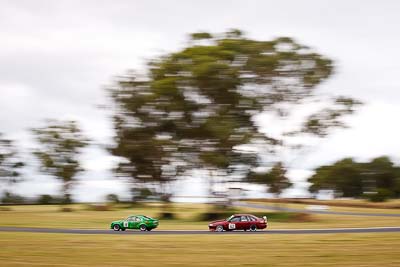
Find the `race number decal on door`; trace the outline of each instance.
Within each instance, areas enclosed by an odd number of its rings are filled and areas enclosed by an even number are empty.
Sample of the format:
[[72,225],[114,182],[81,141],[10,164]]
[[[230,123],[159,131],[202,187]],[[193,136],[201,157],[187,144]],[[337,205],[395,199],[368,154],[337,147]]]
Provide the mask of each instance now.
[[123,223],[124,227],[128,228],[126,227],[128,227],[128,222],[126,221],[124,221],[124,225]]
[[232,223],[229,223],[228,228],[231,229],[235,229],[236,227],[236,225]]

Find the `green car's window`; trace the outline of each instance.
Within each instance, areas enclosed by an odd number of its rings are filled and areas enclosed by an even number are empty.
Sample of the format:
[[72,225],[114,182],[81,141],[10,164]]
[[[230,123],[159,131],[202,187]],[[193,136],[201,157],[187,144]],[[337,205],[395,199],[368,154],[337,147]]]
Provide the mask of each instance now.
[[140,222],[141,220],[141,218],[137,217],[135,217],[134,221],[136,222]]
[[134,221],[135,219],[135,217],[129,217],[128,216],[127,221]]

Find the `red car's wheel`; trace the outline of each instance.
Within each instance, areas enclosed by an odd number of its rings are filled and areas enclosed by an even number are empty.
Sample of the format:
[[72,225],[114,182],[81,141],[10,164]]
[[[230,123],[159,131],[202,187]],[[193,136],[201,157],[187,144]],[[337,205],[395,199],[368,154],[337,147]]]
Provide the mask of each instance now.
[[216,228],[217,233],[218,232],[222,232],[223,230],[223,226],[222,225],[218,225]]
[[251,225],[250,227],[250,231],[256,231],[257,229],[256,225]]

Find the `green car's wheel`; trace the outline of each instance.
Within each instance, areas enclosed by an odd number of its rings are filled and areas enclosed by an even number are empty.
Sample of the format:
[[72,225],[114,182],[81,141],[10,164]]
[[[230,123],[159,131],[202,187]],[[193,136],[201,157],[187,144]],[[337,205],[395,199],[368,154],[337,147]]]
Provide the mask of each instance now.
[[217,233],[218,232],[222,232],[223,230],[223,226],[222,225],[218,225],[216,228]]
[[140,230],[141,231],[147,231],[147,229],[146,225],[142,224],[142,226],[141,224],[139,228]]
[[115,231],[119,231],[120,230],[120,226],[117,224],[116,223],[113,227],[114,232]]

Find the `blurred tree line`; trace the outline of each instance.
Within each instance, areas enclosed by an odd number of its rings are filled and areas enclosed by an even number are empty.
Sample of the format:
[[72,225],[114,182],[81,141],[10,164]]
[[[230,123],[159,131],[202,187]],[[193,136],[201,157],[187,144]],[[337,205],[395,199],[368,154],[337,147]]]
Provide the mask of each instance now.
[[[360,102],[352,98],[318,93],[318,86],[333,75],[334,69],[332,60],[288,37],[281,37],[266,41],[247,38],[240,30],[232,30],[221,34],[202,32],[191,34],[186,46],[178,51],[150,60],[145,73],[130,72],[118,78],[113,87],[109,89],[115,134],[114,143],[109,145],[108,152],[121,159],[115,171],[116,176],[129,180],[133,201],[155,195],[168,204],[173,192],[173,182],[191,174],[192,170],[203,170],[207,172],[210,195],[215,194],[215,184],[238,181],[266,185],[269,191],[279,197],[291,184],[286,174],[288,167],[282,156],[282,150],[295,153],[305,147],[310,138],[326,138],[333,129],[344,128],[343,117],[354,113]],[[79,155],[89,142],[75,121],[52,121],[32,130],[37,146],[33,153],[38,161],[41,171],[62,181],[63,203],[71,203],[70,190],[82,170]],[[377,175],[366,169],[363,175],[370,178],[357,180],[359,176],[352,168],[334,174],[328,167],[321,167],[310,180],[313,193],[320,188],[333,188],[348,196],[359,196]],[[5,139],[0,142],[0,179],[4,183],[16,182],[23,163],[18,161],[11,141]],[[279,134],[275,134],[273,122],[268,120],[260,122],[255,119],[260,114],[276,117],[278,123],[285,122],[291,125]],[[381,184],[382,180],[373,187],[379,190],[391,187]],[[41,202],[55,201],[44,194]],[[360,182],[363,190],[358,189]]]
[[310,192],[317,192],[318,190],[325,189],[333,190],[343,197],[365,197],[373,201],[383,201],[391,197],[400,197],[400,166],[396,166],[387,156],[375,158],[368,162],[357,162],[350,158],[346,158],[336,162],[334,164],[320,167],[315,170],[315,174],[307,180],[311,183]]

